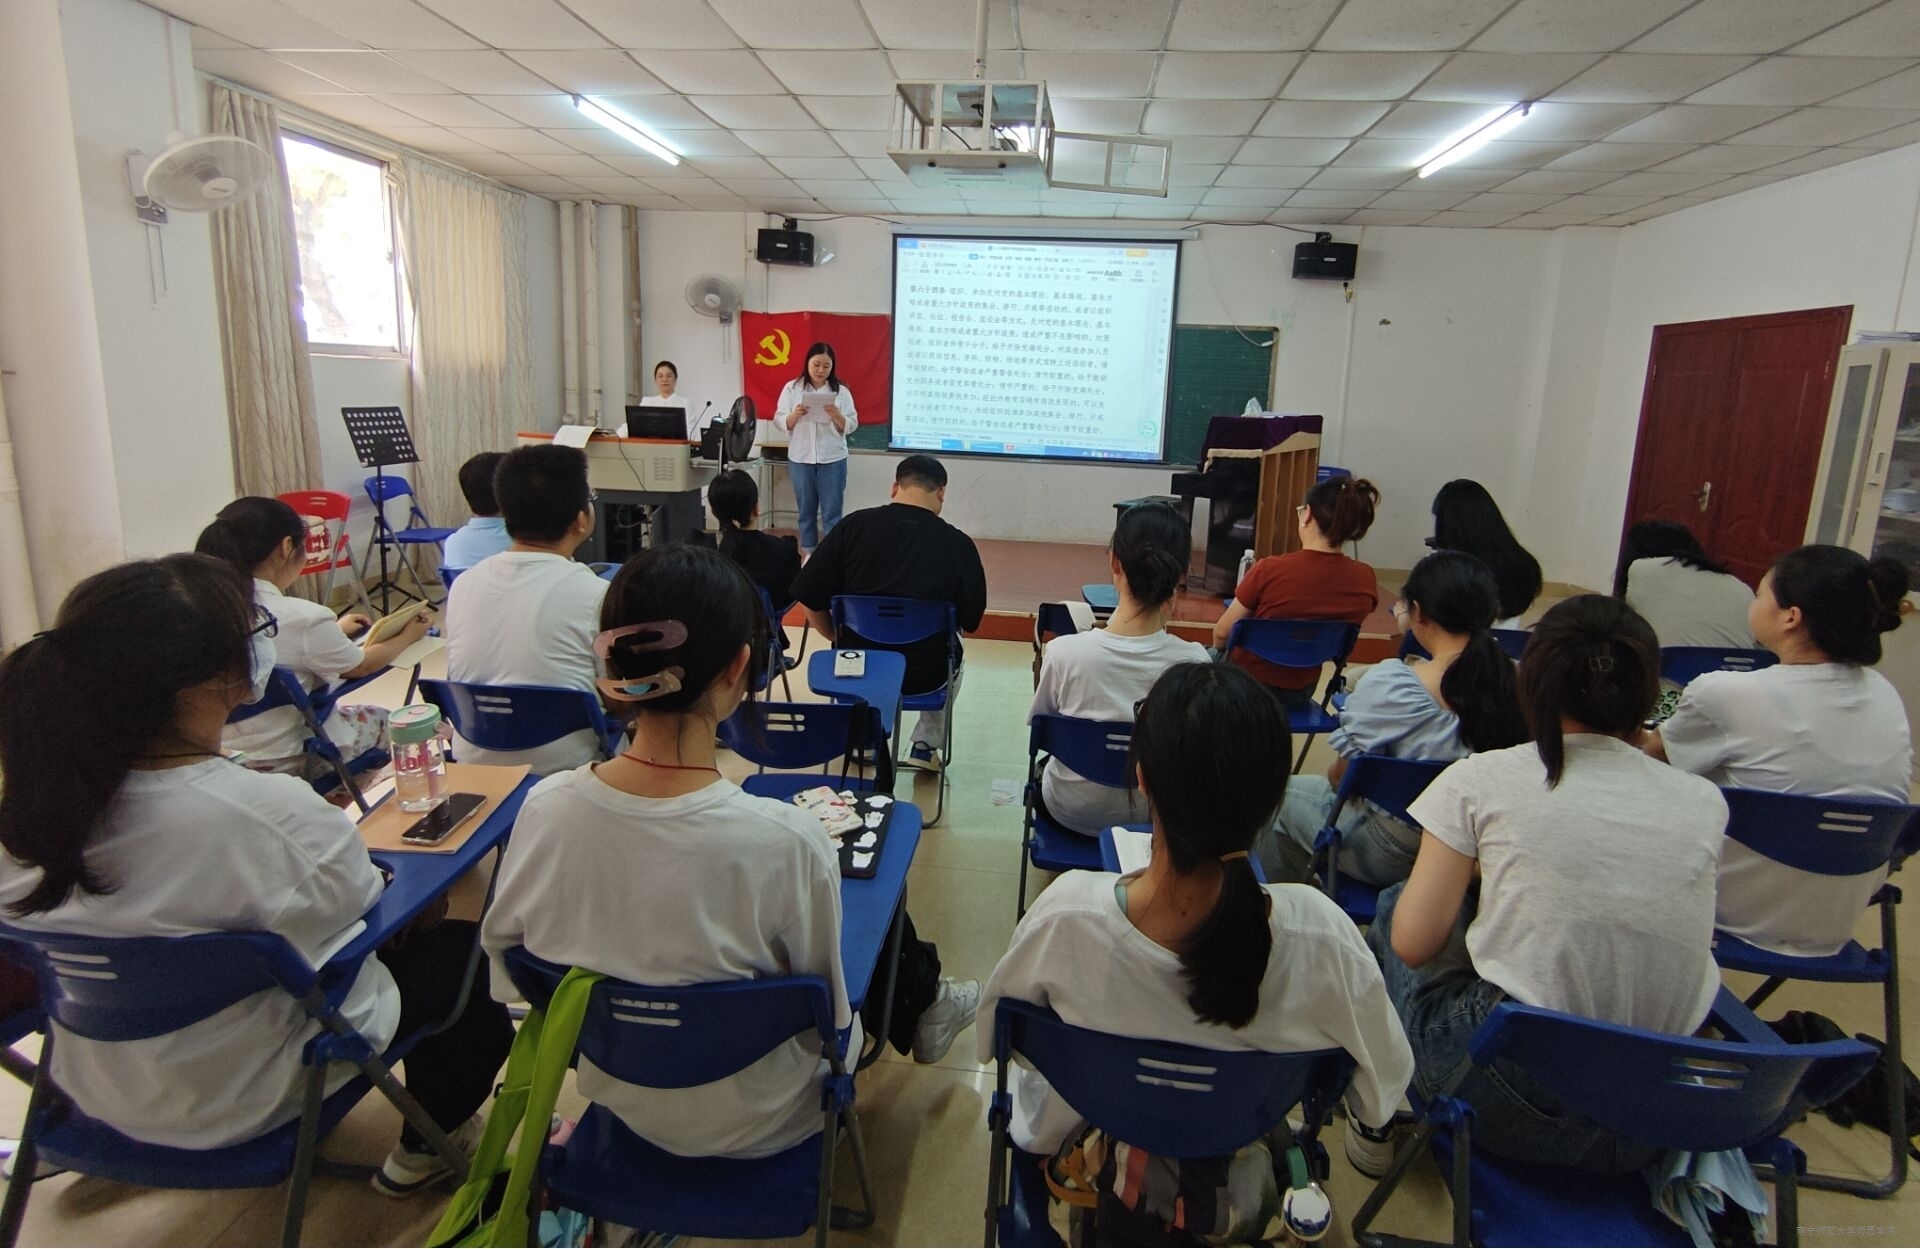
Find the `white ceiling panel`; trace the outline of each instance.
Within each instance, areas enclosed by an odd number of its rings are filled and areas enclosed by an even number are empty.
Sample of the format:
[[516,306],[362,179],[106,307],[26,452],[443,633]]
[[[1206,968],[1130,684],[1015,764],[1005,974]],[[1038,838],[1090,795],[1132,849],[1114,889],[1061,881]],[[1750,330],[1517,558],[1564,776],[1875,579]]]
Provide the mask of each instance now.
[[757,179],[776,179],[780,176],[764,158],[751,156],[737,157],[701,157],[696,161],[702,173],[720,180]]
[[394,60],[460,92],[472,94],[544,94],[553,92],[556,86],[496,50],[462,51],[442,51],[397,49],[388,53]]
[[[971,52],[956,50],[902,50],[889,50],[888,55],[898,79],[907,80],[971,80],[973,76]],[[987,77],[998,80],[1025,78],[1023,52],[1001,50],[988,53]]]
[[1521,0],[1469,45],[1476,51],[1542,53],[1615,51],[1687,7],[1694,0]]
[[1028,49],[1049,50],[1103,49],[1130,50],[1160,47],[1169,25],[1175,0],[1126,0],[1125,4],[1106,0],[1021,0],[1019,7],[1019,28],[1022,44]]
[[239,49],[249,46],[205,27],[189,25],[189,41],[192,48],[199,49]]
[[1324,176],[1334,171],[1324,171],[1316,167],[1236,165],[1224,168],[1213,182],[1214,186],[1258,189],[1289,190],[1303,188],[1318,175]]
[[1579,194],[1569,196],[1554,206],[1556,210],[1572,213],[1603,214],[1608,215],[1639,209],[1659,198],[1655,195],[1608,193],[1604,194]]
[[1400,139],[1416,141],[1430,146],[1490,115],[1490,107],[1484,103],[1457,103],[1422,101],[1411,101],[1395,105],[1392,110],[1366,133],[1368,139]]
[[1305,99],[1383,101],[1403,98],[1444,63],[1444,56],[1416,53],[1312,53],[1306,56],[1282,90],[1283,98]]
[[1844,107],[1909,109],[1920,108],[1920,67],[1904,71],[1824,102],[1827,106]]
[[1516,213],[1447,211],[1435,214],[1422,222],[1423,226],[1450,228],[1482,228],[1495,227],[1514,219]]
[[275,0],[257,0],[243,5],[232,0],[159,0],[152,6],[250,47],[274,49],[346,49],[364,46],[361,41],[307,17]]
[[1431,214],[1427,211],[1386,210],[1371,206],[1351,213],[1345,219],[1344,224],[1383,227],[1404,227],[1416,225]]
[[267,52],[250,49],[209,49],[194,51],[194,62],[198,69],[282,98],[343,92],[349,90],[339,84],[294,66]]
[[1273,137],[1347,137],[1361,135],[1388,113],[1387,104],[1340,101],[1302,101],[1280,100],[1272,104],[1253,130],[1253,135]]
[[[596,123],[580,114],[566,95],[553,94],[542,96],[520,95],[493,96],[484,94],[470,98],[515,122],[540,128],[599,128]],[[413,97],[394,97],[403,110]]]
[[541,172],[519,158],[491,152],[466,154],[459,162],[463,167],[491,177],[538,176]]
[[411,0],[279,0],[285,7],[317,23],[367,45],[390,49],[479,49],[485,45]]
[[1169,190],[1185,187],[1204,187],[1212,185],[1223,176],[1228,167],[1220,164],[1206,164],[1184,163],[1176,161],[1169,168]]
[[1265,111],[1266,103],[1262,101],[1207,100],[1203,101],[1155,100],[1148,104],[1144,124],[1145,134],[1160,136],[1230,136],[1245,135]]
[[384,96],[403,94],[445,94],[449,89],[449,85],[401,64],[380,51],[364,50],[360,51],[289,51],[274,54],[296,67],[337,83],[348,90]]
[[1646,194],[1658,196],[1680,195],[1701,189],[1723,179],[1727,175],[1710,173],[1700,174],[1666,173],[1654,171],[1642,171],[1626,175],[1598,189],[1601,194]]
[[[381,107],[403,112],[422,122],[436,126],[503,127],[515,124],[515,120],[464,95],[409,95],[391,97],[393,103]],[[355,120],[336,109],[328,110],[329,114],[350,121]],[[355,124],[376,124],[369,121]]]
[[850,49],[875,47],[876,43],[865,16],[856,0],[810,0],[802,6],[787,0],[708,0],[712,7],[748,46],[765,49]]
[[1111,52],[1095,51],[1043,52],[1033,51],[1025,55],[1026,75],[1047,80],[1049,94],[1093,98],[1138,98],[1148,96],[1153,80],[1155,56],[1144,52]]
[[[900,49],[943,49],[972,48],[976,5],[952,3],[948,0],[863,0],[862,8],[884,47]],[[989,48],[1013,48],[1012,0],[992,0],[989,12]]]
[[1689,96],[1689,102],[1708,104],[1816,104],[1914,66],[1911,59],[1857,58],[1774,57],[1763,61]]
[[1553,213],[1530,213],[1504,223],[1502,228],[1543,229],[1556,229],[1568,226],[1588,225],[1600,219],[1594,215]]
[[1373,168],[1399,168],[1412,172],[1419,157],[1431,149],[1433,142],[1425,139],[1377,139],[1369,137],[1355,140],[1332,163],[1337,166],[1353,166]]
[[1201,201],[1203,206],[1214,207],[1265,206],[1269,208],[1277,206],[1293,191],[1238,187],[1215,187],[1207,191]]
[[1880,150],[1920,143],[1920,122],[1898,126],[1850,141],[1846,147]]
[[1586,54],[1524,54],[1467,52],[1458,54],[1412,92],[1414,99],[1498,104],[1533,100],[1546,96],[1552,89],[1576,77],[1599,58]]
[[735,130],[757,129],[812,130],[819,128],[811,116],[793,97],[785,95],[764,96],[695,96],[689,101],[723,127]]
[[756,155],[746,144],[729,132],[715,128],[704,130],[676,130],[667,136],[683,155],[694,158],[725,156],[751,157]]
[[528,154],[517,157],[523,162],[548,174],[578,179],[587,176],[610,176],[613,171],[595,157],[584,153],[575,152],[564,154]]
[[1265,221],[1278,224],[1320,226],[1338,225],[1350,219],[1352,213],[1343,209],[1280,208],[1265,217]]
[[1349,211],[1366,207],[1378,197],[1381,192],[1370,190],[1306,189],[1292,192],[1285,201],[1287,207],[1310,209],[1341,209]]
[[369,128],[401,145],[436,154],[455,155],[486,153],[492,150],[486,144],[444,128],[427,126],[385,125]]
[[1789,176],[1812,172],[1857,159],[1871,153],[1858,149],[1838,148],[1784,162],[1766,169],[1768,173]]
[[1308,49],[1325,28],[1342,0],[1181,0],[1165,45],[1170,49],[1283,51]]
[[850,158],[806,158],[773,156],[769,162],[784,175],[794,179],[814,179],[847,180],[856,179],[861,176],[858,168]]
[[1501,191],[1477,194],[1457,207],[1463,211],[1505,212],[1511,215],[1542,210],[1564,199],[1562,195],[1551,193],[1510,193]]
[[1386,210],[1401,210],[1427,212],[1441,211],[1452,208],[1472,197],[1472,192],[1462,191],[1417,189],[1402,189],[1385,192],[1374,201],[1371,207]]
[[1717,144],[1700,147],[1655,167],[1655,172],[1743,174],[1811,154],[1819,149],[1805,147]]
[[1784,115],[1788,110],[1778,107],[1682,104],[1668,106],[1607,136],[1611,142],[1691,144],[1715,142],[1762,125]]
[[1729,137],[1726,142],[1820,146],[1839,145],[1882,133],[1900,125],[1920,119],[1920,110],[1886,110],[1809,107]]
[[1545,169],[1559,171],[1615,170],[1627,171],[1647,168],[1688,151],[1688,145],[1612,142],[1589,144],[1547,163]]
[[1546,170],[1534,170],[1519,175],[1508,182],[1501,183],[1497,190],[1508,193],[1552,193],[1567,195],[1588,191],[1614,179],[1617,175],[1609,171],[1589,172]]
[[855,158],[855,163],[865,178],[879,186],[891,198],[912,184],[890,158],[862,158]]
[[751,51],[636,51],[634,55],[642,65],[676,91],[688,95],[723,94],[774,94],[783,92],[782,86]]
[[453,132],[496,151],[515,156],[548,155],[580,155],[578,148],[526,127],[503,127],[481,128],[452,127]]
[[717,124],[687,99],[678,95],[618,95],[605,97],[605,101],[614,111],[649,128],[662,131],[716,129]]
[[1057,129],[1069,131],[1128,134],[1139,133],[1145,112],[1147,100],[1109,100],[1055,97],[1051,101]]
[[1780,181],[1782,176],[1767,171],[1758,173],[1746,174],[1733,176],[1715,184],[1711,189],[1716,198],[1736,194]]
[[1490,191],[1512,178],[1514,172],[1495,169],[1475,168],[1457,164],[1439,171],[1430,176],[1411,180],[1406,186],[1439,191],[1460,191],[1473,192]]
[[1176,162],[1199,164],[1224,163],[1231,160],[1243,142],[1239,136],[1212,137],[1204,136],[1182,136],[1177,141],[1173,155]]
[[879,50],[801,51],[763,51],[759,57],[790,92],[813,95],[844,94],[885,95],[893,89],[894,72],[885,54]]
[[1452,168],[1471,168],[1524,170],[1538,168],[1559,157],[1568,154],[1583,145],[1573,141],[1557,143],[1514,139],[1502,139],[1488,143],[1476,151],[1460,159]]
[[825,131],[815,130],[741,130],[731,132],[756,152],[767,157],[804,157],[831,158],[844,156],[843,151]]
[[794,180],[802,192],[816,198],[830,196],[854,196],[871,199],[885,199],[885,194],[861,178],[849,179],[804,179]]
[[1370,190],[1377,192],[1397,187],[1414,175],[1414,171],[1399,169],[1376,169],[1353,167],[1329,167],[1319,171],[1308,185],[1309,189]]
[[623,137],[609,130],[596,126],[590,129],[558,129],[541,131],[547,136],[575,150],[594,156],[630,156],[642,150]]
[[1630,45],[1634,51],[1678,53],[1773,53],[1801,42],[1872,7],[1879,0],[1703,0]]
[[601,156],[600,160],[615,172],[646,180],[658,189],[676,193],[669,189],[682,186],[695,187],[717,185],[706,177],[697,165],[684,161],[678,165],[670,165],[649,153],[630,146],[626,154]]
[[891,90],[881,95],[852,96],[846,95],[803,95],[799,101],[819,126],[832,130],[868,130],[885,128],[890,122]]
[[1792,48],[1793,53],[1803,55],[1869,56],[1885,55],[1889,50],[1920,48],[1920,0],[1889,0],[1868,12],[1844,22]]
[[590,48],[605,46],[605,40],[554,0],[421,0],[426,6],[457,27],[496,48],[521,50]]
[[1291,166],[1324,165],[1333,161],[1349,145],[1345,139],[1267,138],[1248,138],[1235,157],[1235,163],[1246,165],[1272,165]]
[[524,51],[513,53],[514,59],[533,73],[570,93],[604,96],[627,94],[650,94],[667,92],[667,86],[640,66],[625,51],[609,48],[559,51]]
[[1534,105],[1521,129],[1514,132],[1518,136],[1540,141],[1576,139],[1595,140],[1612,135],[1623,127],[1649,115],[1659,106],[1643,104],[1576,104],[1544,100]]
[[[286,97],[293,105],[354,125],[372,128],[385,125],[438,124],[447,124],[398,107],[373,97],[362,95],[338,94],[334,95],[294,95]],[[472,104],[464,97],[395,97],[411,102],[432,99],[458,99],[463,104]],[[493,113],[492,124],[506,124],[507,119]],[[485,116],[490,110],[478,109],[479,115]]]
[[885,159],[887,151],[887,134],[883,131],[829,131],[829,135],[840,150],[850,157],[870,159]]
[[1449,51],[1466,45],[1509,6],[1511,0],[1423,0],[1419,3],[1408,3],[1404,0],[1347,0],[1314,46],[1326,51]]
[[642,5],[629,0],[561,0],[567,7],[617,46],[625,48],[664,49],[727,49],[741,47],[741,41],[705,0],[646,0]]
[[1567,84],[1553,90],[1552,99],[1574,102],[1607,103],[1676,102],[1752,64],[1754,58],[1742,56],[1694,56],[1637,54],[1611,54]]
[[565,179],[546,175],[539,176],[517,177],[505,179],[509,185],[538,194],[559,198],[578,198],[586,189]]
[[1245,99],[1274,97],[1299,60],[1296,54],[1245,52],[1173,52],[1163,53],[1153,84],[1153,94],[1162,98],[1204,99],[1209,98]]

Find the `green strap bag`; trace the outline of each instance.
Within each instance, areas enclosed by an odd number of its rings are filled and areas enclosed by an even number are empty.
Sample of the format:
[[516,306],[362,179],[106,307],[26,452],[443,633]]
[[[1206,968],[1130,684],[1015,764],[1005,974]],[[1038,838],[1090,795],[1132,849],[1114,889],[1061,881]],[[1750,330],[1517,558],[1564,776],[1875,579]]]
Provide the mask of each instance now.
[[[466,1180],[454,1195],[426,1243],[436,1249],[451,1246],[528,1246],[530,1221],[528,1205],[534,1174],[559,1092],[575,1048],[591,990],[604,976],[577,968],[568,971],[545,1008],[531,1009],[518,1031],[508,1059],[504,1081],[489,1114]],[[518,1131],[521,1147],[508,1159],[508,1147]],[[503,1173],[506,1177],[504,1190],[498,1184]]]

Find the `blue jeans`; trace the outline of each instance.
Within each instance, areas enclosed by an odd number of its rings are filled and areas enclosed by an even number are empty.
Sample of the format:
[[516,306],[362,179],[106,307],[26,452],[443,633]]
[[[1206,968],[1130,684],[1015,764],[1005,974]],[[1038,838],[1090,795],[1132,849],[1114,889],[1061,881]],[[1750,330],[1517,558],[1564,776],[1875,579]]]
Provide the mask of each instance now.
[[[1295,881],[1305,879],[1319,832],[1325,826],[1335,800],[1335,789],[1323,776],[1297,775],[1290,777],[1282,804],[1272,825],[1257,836],[1254,849],[1270,881]],[[1341,836],[1338,866],[1341,875],[1378,888],[1407,879],[1419,846],[1419,833],[1364,800],[1355,800],[1343,811],[1339,823]]]
[[[1424,1099],[1445,1091],[1470,1067],[1468,1048],[1471,1037],[1505,995],[1501,989],[1476,975],[1464,937],[1477,902],[1471,895],[1464,905],[1446,948],[1419,969],[1409,967],[1391,948],[1393,914],[1405,886],[1401,884],[1382,892],[1367,939],[1381,965],[1387,993],[1403,1023],[1416,1065],[1414,1084]],[[1655,1160],[1659,1153],[1628,1141],[1585,1116],[1570,1111],[1513,1064],[1502,1059],[1489,1068],[1472,1068],[1456,1094],[1473,1107],[1472,1138],[1474,1146],[1513,1160],[1615,1175],[1639,1170]]]
[[847,472],[848,460],[843,459],[831,463],[817,464],[790,462],[789,469],[797,505],[800,546],[807,552],[814,550],[820,541],[841,520]]

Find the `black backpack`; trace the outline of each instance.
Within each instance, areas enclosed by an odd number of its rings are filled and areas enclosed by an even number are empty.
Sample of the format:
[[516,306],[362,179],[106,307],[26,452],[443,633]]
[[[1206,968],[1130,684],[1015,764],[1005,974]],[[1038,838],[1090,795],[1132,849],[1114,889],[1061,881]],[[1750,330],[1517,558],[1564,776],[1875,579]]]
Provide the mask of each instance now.
[[[1880,1054],[1871,1070],[1843,1094],[1820,1109],[1835,1123],[1846,1128],[1858,1123],[1883,1133],[1891,1132],[1891,1117],[1885,1091],[1888,1059],[1883,1041],[1864,1033],[1852,1038],[1874,1047]],[[1806,1044],[1848,1039],[1846,1034],[1832,1019],[1812,1011],[1792,1011],[1768,1025],[1788,1044]],[[1920,1077],[1903,1064],[1902,1070],[1909,1156],[1920,1162],[1920,1149],[1915,1149],[1910,1136],[1920,1132]]]

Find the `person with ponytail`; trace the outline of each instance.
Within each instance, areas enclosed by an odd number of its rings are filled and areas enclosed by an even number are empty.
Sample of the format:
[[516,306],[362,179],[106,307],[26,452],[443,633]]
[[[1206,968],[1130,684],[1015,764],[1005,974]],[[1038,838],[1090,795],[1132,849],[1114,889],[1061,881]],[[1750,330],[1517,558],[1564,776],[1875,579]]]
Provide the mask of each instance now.
[[[195,550],[224,559],[253,582],[255,598],[277,622],[276,663],[292,669],[307,691],[381,671],[401,652],[426,635],[432,620],[424,611],[392,637],[362,647],[353,640],[373,623],[360,612],[338,617],[326,606],[287,594],[305,566],[306,523],[287,503],[274,498],[247,496],[229,503],[200,534]],[[260,770],[309,775],[320,765],[303,751],[308,732],[297,709],[281,706],[227,727],[223,739],[227,749],[244,753],[247,766]],[[322,727],[349,762],[382,744],[387,718],[386,709],[369,705],[336,706]]]
[[1506,629],[1521,629],[1521,618],[1539,595],[1543,585],[1542,570],[1536,558],[1522,546],[1512,532],[1493,497],[1479,481],[1458,478],[1443,485],[1433,500],[1434,533],[1427,544],[1437,550],[1458,550],[1477,556],[1492,570],[1500,590],[1500,616],[1494,627]]
[[[53,627],[0,660],[0,848],[0,901],[11,924],[66,935],[118,938],[173,938],[213,932],[273,932],[316,968],[355,936],[385,886],[353,821],[296,778],[248,771],[222,756],[221,731],[228,714],[257,688],[272,660],[259,642],[276,627],[245,576],[228,562],[198,553],[114,566],[79,583],[62,604]],[[305,1084],[299,1055],[319,1030],[292,998],[273,988],[187,1027],[144,1039],[101,1041],[56,1028],[51,1077],[85,1114],[140,1142],[206,1151],[245,1141],[298,1118]],[[489,1095],[514,1036],[508,1015],[467,974],[475,937],[472,923],[425,921],[360,965],[340,1002],[341,1013],[378,1048],[445,1017],[465,993],[466,1007],[449,1028],[423,1039],[407,1057],[405,1084],[429,1115],[465,1149],[479,1137],[475,1113]],[[403,1196],[448,1174],[409,1126],[373,1182],[388,1195]]]
[[[1206,647],[1171,635],[1166,626],[1190,559],[1191,539],[1188,523],[1172,506],[1158,502],[1135,505],[1120,513],[1110,548],[1110,568],[1119,601],[1105,628],[1054,638],[1044,649],[1039,681],[1027,716],[1055,714],[1093,721],[1126,722],[1162,673],[1175,664],[1208,662]],[[1091,836],[1110,826],[1139,819],[1133,795],[1083,778],[1057,760],[1049,760],[1042,776],[1041,802],[1051,823]]]
[[[1747,616],[1753,636],[1781,662],[1764,670],[1705,673],[1687,686],[1674,713],[1646,742],[1648,752],[1720,786],[1823,797],[1908,802],[1913,760],[1910,728],[1903,702],[1891,683],[1873,668],[1882,656],[1881,634],[1897,628],[1909,584],[1904,566],[1890,559],[1873,559],[1837,546],[1809,545],[1781,556],[1762,579]],[[1851,939],[1856,923],[1886,876],[1884,869],[1856,876],[1822,876],[1786,867],[1735,842],[1724,852],[1719,873],[1719,927],[1753,944],[1784,954],[1813,958],[1836,953]]]
[[1663,646],[1694,646],[1751,649],[1755,644],[1747,619],[1755,595],[1751,589],[1726,568],[1711,559],[1687,525],[1666,521],[1641,521],[1628,529],[1616,574],[1614,593],[1648,620]]
[[[1254,837],[1271,819],[1285,789],[1288,731],[1280,706],[1254,679],[1231,665],[1187,662],[1166,670],[1138,708],[1131,753],[1152,824],[1151,861],[1138,873],[1069,872],[1054,880],[1027,911],[986,987],[977,1039],[979,1061],[992,1062],[994,1009],[1005,998],[1047,1006],[1069,1024],[1101,1032],[1227,1050],[1286,1052],[1340,1047],[1358,1063],[1347,1098],[1351,1120],[1386,1125],[1396,1111],[1412,1071],[1412,1055],[1378,969],[1353,923],[1321,892],[1302,885],[1261,885],[1248,858]],[[1011,1133],[1021,1149],[1049,1155],[1077,1128],[1081,1116],[1031,1070],[1015,1068]]]
[[[1378,603],[1378,581],[1373,568],[1342,553],[1343,544],[1363,538],[1372,524],[1380,498],[1378,489],[1368,480],[1343,475],[1315,484],[1298,510],[1300,549],[1256,561],[1236,590],[1233,600],[1213,628],[1214,647],[1226,648],[1233,626],[1244,618],[1362,622]],[[1269,688],[1287,710],[1300,710],[1311,704],[1321,670],[1281,667],[1240,649],[1227,657]]]
[[[1414,636],[1432,658],[1422,661],[1385,660],[1366,669],[1340,713],[1341,726],[1328,737],[1337,757],[1325,777],[1295,776],[1275,825],[1257,844],[1268,879],[1300,879],[1309,864],[1318,832],[1325,826],[1349,760],[1368,753],[1410,759],[1452,761],[1472,752],[1503,749],[1529,740],[1519,700],[1514,665],[1489,632],[1498,608],[1498,591],[1491,571],[1474,556],[1450,550],[1427,555],[1411,571],[1394,611],[1397,622]],[[1341,814],[1340,874],[1380,888],[1407,879],[1420,844],[1419,832],[1363,800],[1349,805]]]
[[767,591],[775,609],[783,609],[793,602],[792,586],[802,567],[796,538],[767,533],[757,528],[760,516],[758,485],[750,474],[738,469],[730,469],[716,476],[708,491],[708,505],[720,527],[718,549],[741,568],[753,583]]
[[[518,946],[548,961],[642,984],[673,986],[791,975],[824,977],[839,1029],[853,1024],[841,954],[841,861],[820,820],[792,804],[750,795],[721,774],[715,742],[718,726],[750,699],[766,654],[767,620],[752,586],[738,567],[711,548],[681,545],[647,549],[628,561],[607,589],[593,650],[603,668],[597,686],[610,713],[631,725],[630,747],[609,760],[550,775],[529,794],[516,821],[481,934],[500,1001],[518,1000],[503,955]],[[791,1039],[736,1075],[695,1087],[664,1089],[630,1085],[582,1065],[578,1089],[652,1144],[682,1156],[766,1157],[797,1144],[820,1131],[820,1048],[811,1033]],[[938,954],[904,919],[889,1040],[921,1062],[937,1062],[972,1020],[979,984],[941,979]],[[870,1026],[885,1009],[885,995],[875,991],[864,1006]]]
[[[1721,983],[1712,955],[1715,880],[1727,818],[1727,804],[1713,784],[1655,763],[1635,746],[1659,689],[1659,653],[1652,630],[1631,608],[1611,597],[1585,594],[1554,605],[1536,625],[1519,667],[1519,693],[1533,742],[1471,755],[1451,765],[1409,808],[1423,832],[1410,879],[1383,892],[1368,936],[1415,1050],[1417,1084],[1424,1098],[1442,1092],[1463,1069],[1475,1030],[1503,999],[1625,1026],[1685,1036],[1703,1024]],[[1474,1145],[1508,1158],[1609,1174],[1633,1172],[1656,1154],[1573,1112],[1514,1068],[1470,1073],[1461,1094],[1474,1106]],[[1370,1174],[1384,1170],[1393,1153],[1384,1139],[1368,1155]]]

